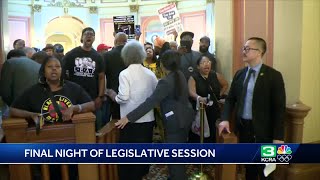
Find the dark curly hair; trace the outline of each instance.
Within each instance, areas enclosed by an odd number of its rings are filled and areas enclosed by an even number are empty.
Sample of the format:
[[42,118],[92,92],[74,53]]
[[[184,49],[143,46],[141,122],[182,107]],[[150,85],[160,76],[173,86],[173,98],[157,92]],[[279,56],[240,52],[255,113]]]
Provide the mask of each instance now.
[[144,50],[147,51],[149,49],[151,49],[153,52],[152,62],[155,63],[157,62],[157,58],[153,48],[149,47]]
[[[56,60],[59,61],[59,62],[62,68],[62,64],[61,60],[58,60],[60,59],[54,56],[47,56],[44,60],[39,70],[39,83],[47,87],[48,85],[46,81],[45,74],[45,67],[48,62],[52,60]],[[63,71],[61,72],[60,81],[60,85],[63,86],[64,82],[64,78]]]

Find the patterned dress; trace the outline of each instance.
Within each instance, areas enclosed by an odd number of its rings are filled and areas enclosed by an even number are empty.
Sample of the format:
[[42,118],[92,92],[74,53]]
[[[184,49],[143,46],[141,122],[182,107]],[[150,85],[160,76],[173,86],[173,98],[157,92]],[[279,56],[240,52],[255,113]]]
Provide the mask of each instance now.
[[[154,129],[154,134],[153,141],[156,142],[164,142],[164,127],[163,125],[161,116],[160,111],[160,107],[158,107],[154,109],[156,123],[156,127]],[[148,64],[146,60],[143,62],[143,66],[151,70],[155,74],[158,79],[160,79],[165,76],[164,75],[163,70],[162,72],[161,67],[158,66],[156,62],[154,63]]]

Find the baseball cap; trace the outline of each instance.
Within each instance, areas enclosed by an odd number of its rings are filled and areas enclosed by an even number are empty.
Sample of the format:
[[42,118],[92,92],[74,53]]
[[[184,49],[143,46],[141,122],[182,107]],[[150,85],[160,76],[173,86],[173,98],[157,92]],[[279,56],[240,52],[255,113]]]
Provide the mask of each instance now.
[[183,34],[180,35],[180,39],[183,39],[181,38],[187,35],[192,36],[190,37],[194,38],[194,33],[189,31],[185,31],[181,33]]
[[111,48],[112,47],[105,45],[107,44],[99,44],[97,47],[97,51],[107,50]]

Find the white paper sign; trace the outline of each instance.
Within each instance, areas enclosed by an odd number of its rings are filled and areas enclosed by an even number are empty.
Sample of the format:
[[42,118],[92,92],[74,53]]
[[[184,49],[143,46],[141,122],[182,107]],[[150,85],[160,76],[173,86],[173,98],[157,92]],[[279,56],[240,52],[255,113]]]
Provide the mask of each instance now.
[[158,10],[160,20],[164,27],[164,30],[167,35],[172,34],[172,32],[177,31],[178,33],[183,32],[183,28],[179,14],[175,4],[173,3],[174,4],[170,4]]
[[263,171],[265,176],[266,177],[273,172],[276,168],[276,164],[265,164],[265,167]]

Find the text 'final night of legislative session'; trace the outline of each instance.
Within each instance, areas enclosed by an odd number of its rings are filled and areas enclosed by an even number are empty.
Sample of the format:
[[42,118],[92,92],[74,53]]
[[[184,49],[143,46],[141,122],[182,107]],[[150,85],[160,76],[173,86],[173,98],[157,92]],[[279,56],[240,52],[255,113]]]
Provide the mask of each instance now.
[[24,149],[24,158],[55,158],[59,157],[78,158],[84,158],[88,157],[95,158],[105,157],[110,158],[129,158],[133,157],[137,158],[141,157],[142,158],[186,158],[190,157],[192,158],[197,157],[206,158],[204,157],[211,158],[215,158],[215,149]]

